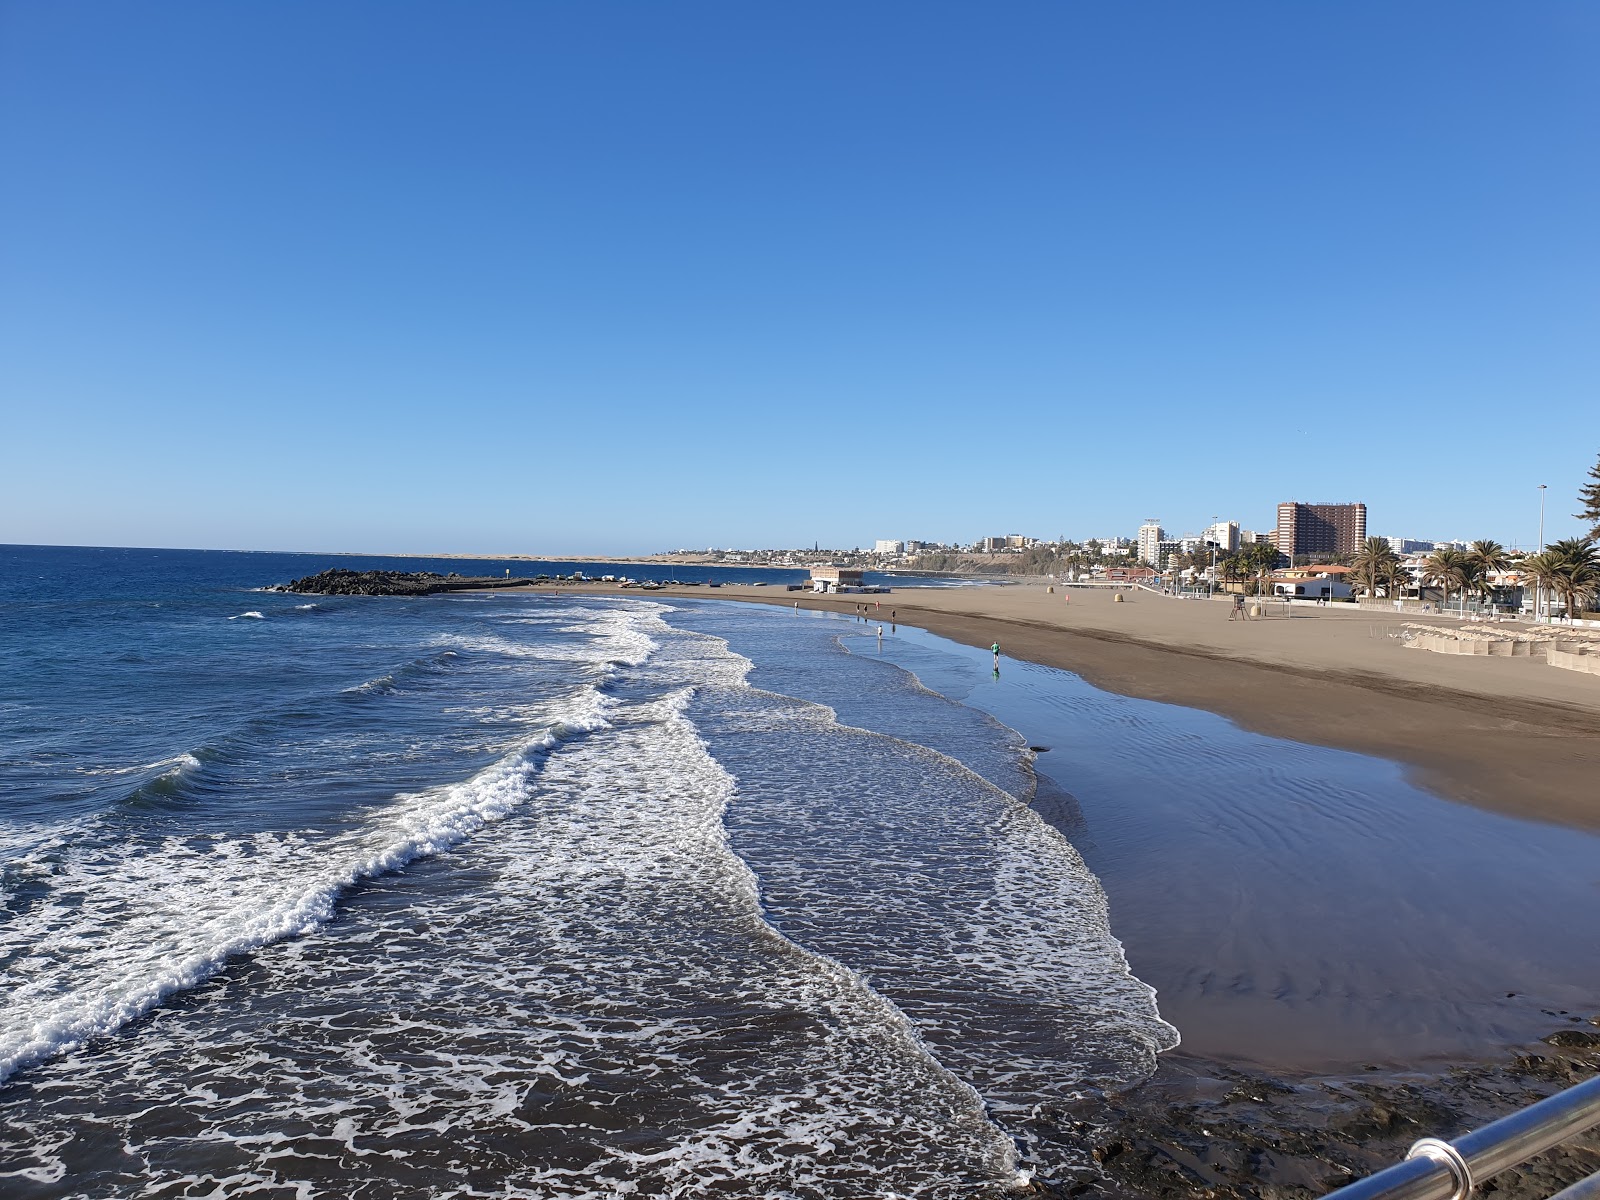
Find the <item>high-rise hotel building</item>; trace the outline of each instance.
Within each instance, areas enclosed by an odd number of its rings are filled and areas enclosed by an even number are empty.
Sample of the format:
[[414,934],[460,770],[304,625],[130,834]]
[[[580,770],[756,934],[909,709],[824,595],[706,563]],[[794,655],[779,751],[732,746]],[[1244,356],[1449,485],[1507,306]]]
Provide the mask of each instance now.
[[1290,501],[1278,505],[1276,542],[1278,550],[1293,562],[1296,556],[1319,555],[1353,555],[1359,551],[1366,537],[1367,510],[1365,503],[1329,504],[1309,504]]

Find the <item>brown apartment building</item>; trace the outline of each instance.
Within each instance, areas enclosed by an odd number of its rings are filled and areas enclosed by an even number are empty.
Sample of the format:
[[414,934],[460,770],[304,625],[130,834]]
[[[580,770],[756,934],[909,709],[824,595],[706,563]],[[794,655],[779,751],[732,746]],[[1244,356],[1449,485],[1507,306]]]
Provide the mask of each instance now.
[[1353,555],[1359,551],[1365,539],[1367,510],[1365,503],[1311,504],[1290,501],[1278,506],[1276,543],[1279,551],[1294,561],[1296,556],[1320,556]]

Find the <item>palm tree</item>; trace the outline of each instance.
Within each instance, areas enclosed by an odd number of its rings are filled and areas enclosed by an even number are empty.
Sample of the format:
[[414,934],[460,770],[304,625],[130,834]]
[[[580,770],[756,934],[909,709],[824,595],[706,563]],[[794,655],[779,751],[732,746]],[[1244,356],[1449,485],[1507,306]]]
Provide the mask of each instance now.
[[1398,563],[1398,558],[1387,539],[1382,537],[1368,537],[1352,560],[1351,581],[1361,587],[1369,597],[1376,597],[1377,589],[1389,578],[1393,566]]
[[1508,569],[1510,562],[1509,554],[1503,545],[1493,540],[1479,540],[1473,542],[1466,555],[1473,567],[1478,591],[1486,603],[1492,599],[1491,575]]
[[[1543,552],[1526,555],[1518,565],[1523,578],[1524,588],[1531,582],[1545,595],[1555,594],[1555,581],[1561,565],[1561,557],[1549,549]],[[1537,620],[1542,614],[1536,610],[1535,616]]]
[[1569,620],[1577,619],[1590,597],[1600,590],[1600,549],[1593,538],[1568,538],[1552,544],[1546,553],[1555,558],[1549,585],[1563,598]]
[[1426,583],[1438,583],[1444,592],[1442,607],[1447,607],[1452,590],[1466,590],[1470,570],[1465,553],[1450,548],[1435,551],[1423,564],[1422,580]]
[[1402,559],[1396,557],[1378,581],[1384,586],[1387,595],[1392,598],[1399,598],[1404,589],[1412,585],[1413,581],[1410,571]]

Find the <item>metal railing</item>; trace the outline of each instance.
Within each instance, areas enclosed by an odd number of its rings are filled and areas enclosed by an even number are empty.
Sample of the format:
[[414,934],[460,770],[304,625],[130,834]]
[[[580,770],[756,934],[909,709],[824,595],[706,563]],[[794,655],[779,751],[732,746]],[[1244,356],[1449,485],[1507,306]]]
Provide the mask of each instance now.
[[[1449,1142],[1426,1137],[1412,1146],[1405,1161],[1331,1193],[1327,1200],[1467,1200],[1476,1186],[1489,1178],[1600,1124],[1600,1075]],[[1600,1200],[1600,1171],[1560,1192],[1551,1200]]]

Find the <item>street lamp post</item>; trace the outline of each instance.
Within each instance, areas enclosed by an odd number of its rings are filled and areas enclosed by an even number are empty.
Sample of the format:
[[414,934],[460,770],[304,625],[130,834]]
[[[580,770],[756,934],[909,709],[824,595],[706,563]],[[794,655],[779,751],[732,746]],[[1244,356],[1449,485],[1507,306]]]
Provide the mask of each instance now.
[[[1545,548],[1544,539],[1544,517],[1546,484],[1541,484],[1537,486],[1540,493],[1539,544],[1539,554],[1543,553]],[[1535,611],[1536,624],[1543,621],[1543,594],[1542,580],[1536,582]]]

